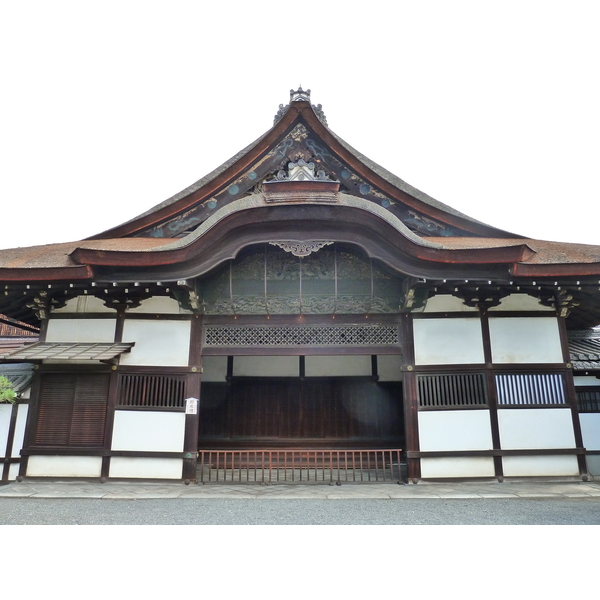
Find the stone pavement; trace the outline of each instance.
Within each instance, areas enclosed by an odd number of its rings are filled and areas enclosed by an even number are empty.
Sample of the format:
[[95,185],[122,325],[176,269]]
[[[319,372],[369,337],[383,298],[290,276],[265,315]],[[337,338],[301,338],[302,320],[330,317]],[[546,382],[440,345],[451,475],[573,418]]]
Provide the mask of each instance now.
[[406,499],[426,498],[431,499],[508,498],[600,498],[600,481],[585,482],[574,480],[529,480],[470,482],[421,482],[417,484],[401,485],[392,483],[380,484],[344,484],[340,486],[325,484],[275,484],[271,485],[227,484],[185,485],[181,482],[153,482],[109,481],[105,483],[77,481],[46,481],[37,479],[0,485],[0,498],[98,498],[110,500],[125,499],[195,498],[246,499]]

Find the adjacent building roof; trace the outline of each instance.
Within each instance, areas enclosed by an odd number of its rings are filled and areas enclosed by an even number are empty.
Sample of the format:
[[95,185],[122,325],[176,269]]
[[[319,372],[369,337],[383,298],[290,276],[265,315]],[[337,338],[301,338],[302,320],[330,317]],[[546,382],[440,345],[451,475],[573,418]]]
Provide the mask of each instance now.
[[569,337],[569,341],[570,359],[573,365],[574,371],[596,371],[600,372],[600,331],[594,330],[589,331],[582,331],[570,332]]
[[34,365],[30,363],[25,363],[21,364],[0,364],[0,376],[4,376],[11,382],[13,390],[17,395],[20,394],[30,386],[34,372]]

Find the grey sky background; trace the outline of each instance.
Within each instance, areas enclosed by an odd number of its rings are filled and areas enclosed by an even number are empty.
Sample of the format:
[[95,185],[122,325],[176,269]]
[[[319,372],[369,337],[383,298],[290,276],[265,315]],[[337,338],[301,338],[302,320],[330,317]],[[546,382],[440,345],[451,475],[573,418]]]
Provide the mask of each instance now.
[[288,103],[290,88],[311,88],[313,104],[322,104],[331,129],[356,149],[425,193],[485,223],[534,238],[583,243],[600,243],[596,229],[600,211],[597,179],[600,131],[598,69],[600,50],[598,3],[590,1],[375,1],[362,5],[344,2],[290,3],[268,1],[207,3],[199,1],[0,1],[0,40],[2,87],[0,98],[0,197],[3,224],[0,249],[82,239],[131,219],[196,181],[270,129],[279,105]]

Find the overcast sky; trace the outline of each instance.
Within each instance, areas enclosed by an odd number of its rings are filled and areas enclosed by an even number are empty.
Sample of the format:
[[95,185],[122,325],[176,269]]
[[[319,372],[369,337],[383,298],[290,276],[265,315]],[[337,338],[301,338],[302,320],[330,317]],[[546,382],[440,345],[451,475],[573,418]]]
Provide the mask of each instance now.
[[331,129],[356,149],[428,195],[491,225],[534,238],[600,244],[598,175],[600,131],[598,65],[600,54],[598,1],[451,1],[291,2],[89,1],[0,1],[0,39],[2,86],[0,97],[0,191],[2,222],[0,249],[82,239],[126,221],[189,186],[268,130],[280,103],[287,104],[291,87],[311,88],[313,104],[322,104]]

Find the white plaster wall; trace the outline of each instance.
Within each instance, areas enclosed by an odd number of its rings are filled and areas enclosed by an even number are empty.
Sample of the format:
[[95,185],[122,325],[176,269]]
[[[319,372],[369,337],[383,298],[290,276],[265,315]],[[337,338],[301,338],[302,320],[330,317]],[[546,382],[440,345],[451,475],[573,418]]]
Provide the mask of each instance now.
[[202,356],[202,382],[225,382],[227,373],[227,356]]
[[577,460],[575,456],[563,455],[549,456],[525,456],[521,457],[517,456],[503,457],[503,473],[506,477],[559,476],[579,476],[579,470]]
[[419,411],[418,416],[419,442],[421,451],[450,451],[473,450],[487,450],[492,449],[491,427],[489,410],[449,410],[447,411]]
[[511,294],[501,300],[500,305],[489,309],[489,312],[518,311],[530,311],[551,312],[555,312],[555,309],[551,307],[543,306],[538,299],[528,295],[529,294]]
[[456,297],[449,295],[438,295],[428,299],[423,312],[427,313],[436,312],[477,312],[477,307],[470,307],[464,304],[462,300]]
[[12,463],[9,467],[8,480],[12,481],[16,480],[17,476],[19,475],[20,465],[19,463]]
[[180,314],[180,309],[179,304],[175,299],[168,297],[154,296],[141,302],[140,306],[132,309],[128,309],[127,313],[142,313],[146,314],[150,313],[155,314]]
[[572,419],[571,410],[566,408],[546,408],[542,409],[499,409],[498,415],[501,449],[537,449],[570,448],[575,447],[575,442]]
[[48,329],[46,339],[47,342],[114,342],[116,319],[54,319],[50,318],[48,324]]
[[156,479],[181,479],[183,475],[183,459],[173,458],[152,458],[130,457],[112,457],[110,462],[109,477],[114,478],[133,478]]
[[103,300],[94,296],[85,295],[81,295],[66,302],[64,307],[52,310],[52,313],[109,313],[116,314],[114,309],[112,309],[106,306]]
[[546,318],[508,317],[506,318],[489,318],[492,355],[493,363],[564,363],[562,352],[557,318]]
[[432,478],[481,477],[495,477],[494,463],[492,457],[450,457],[448,458],[421,458],[421,477],[424,479]]
[[126,320],[124,324],[123,342],[136,342],[131,352],[121,355],[120,364],[127,365],[188,366],[191,326],[190,321],[169,321],[139,320]]
[[586,461],[587,467],[589,474],[595,477],[600,476],[600,455],[591,455],[586,457]]
[[6,448],[9,430],[12,408],[12,404],[0,404],[0,457],[6,457]]
[[574,384],[576,387],[595,386],[600,386],[600,379],[593,376],[574,376]]
[[380,382],[381,381],[402,381],[402,355],[377,355],[377,369]]
[[235,356],[233,360],[233,376],[272,377],[299,377],[299,356]]
[[23,446],[23,442],[25,434],[26,422],[28,413],[29,405],[25,404],[22,404],[18,406],[17,418],[15,426],[15,432],[12,449],[12,457],[20,456],[20,452]]
[[185,414],[181,412],[137,411],[130,411],[116,410],[115,414],[112,443],[112,450],[137,451],[173,452],[182,452],[184,441]]
[[483,343],[480,318],[453,318],[451,319],[413,319],[415,356],[415,362],[419,365],[484,363]]
[[310,377],[333,376],[372,376],[371,356],[361,355],[349,355],[347,356],[306,356],[305,361],[305,376]]
[[101,473],[102,457],[92,456],[30,456],[28,461],[27,472],[27,476],[44,477],[100,477]]
[[582,433],[584,447],[588,450],[600,450],[600,413],[581,413],[579,416]]
[[[17,418],[15,426],[15,433],[12,446],[7,454],[6,449],[8,438],[12,409],[12,405],[6,404],[0,404],[0,457],[20,457],[20,450],[22,449],[28,408],[27,404],[18,405],[17,410]],[[8,480],[15,480],[19,471],[19,463],[15,463],[9,466]]]

